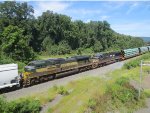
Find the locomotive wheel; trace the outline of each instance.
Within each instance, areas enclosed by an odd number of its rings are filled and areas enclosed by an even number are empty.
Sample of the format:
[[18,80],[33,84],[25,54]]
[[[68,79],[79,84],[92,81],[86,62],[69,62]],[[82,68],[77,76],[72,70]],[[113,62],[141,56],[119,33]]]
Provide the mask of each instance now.
[[45,80],[44,79],[43,77],[40,77],[39,80],[41,83]]
[[30,85],[34,85],[35,84],[35,80],[33,79],[31,80],[30,81]]
[[92,67],[94,69],[98,67],[98,64],[93,64]]
[[56,75],[52,75],[52,79],[55,79],[56,77]]

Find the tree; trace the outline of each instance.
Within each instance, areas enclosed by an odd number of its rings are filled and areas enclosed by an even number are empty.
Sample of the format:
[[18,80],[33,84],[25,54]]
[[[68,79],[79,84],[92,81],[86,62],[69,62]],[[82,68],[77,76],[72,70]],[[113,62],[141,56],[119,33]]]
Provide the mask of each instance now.
[[27,2],[19,3],[20,2],[10,1],[12,2],[8,1],[4,1],[6,2],[1,2],[0,5],[0,21],[1,19],[0,23],[2,27],[6,27],[10,25],[16,25],[20,27],[26,27],[23,25],[26,25],[27,20],[33,18],[33,14],[34,12],[33,7],[28,5]]
[[2,51],[8,56],[14,59],[14,60],[25,61],[29,61],[34,59],[35,57],[35,55],[31,47],[28,46],[28,37],[23,35],[24,30],[23,30],[20,28],[19,27],[10,25],[11,26],[6,27],[3,32],[2,35],[2,43],[1,48],[2,46]]
[[57,52],[59,55],[64,54],[69,54],[71,49],[67,42],[65,41],[61,41],[58,46],[58,51]]
[[103,49],[101,44],[100,41],[95,41],[95,43],[93,47],[93,51],[96,52],[101,52]]

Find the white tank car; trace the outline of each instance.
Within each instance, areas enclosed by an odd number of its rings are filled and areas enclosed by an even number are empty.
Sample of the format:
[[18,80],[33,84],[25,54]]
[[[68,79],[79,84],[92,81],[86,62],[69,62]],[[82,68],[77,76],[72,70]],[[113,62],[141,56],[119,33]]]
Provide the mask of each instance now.
[[0,65],[0,89],[9,87],[18,86],[19,86],[19,82],[18,69],[18,65],[16,64],[3,64],[5,65]]

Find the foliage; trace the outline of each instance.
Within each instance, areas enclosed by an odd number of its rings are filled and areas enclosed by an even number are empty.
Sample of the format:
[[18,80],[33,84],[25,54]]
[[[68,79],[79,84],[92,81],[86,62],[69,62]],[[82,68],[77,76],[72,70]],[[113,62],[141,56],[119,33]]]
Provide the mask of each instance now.
[[0,97],[0,113],[3,113],[5,110],[7,106],[6,104],[7,104],[5,99],[1,96]]
[[20,61],[30,61],[34,59],[35,57],[35,56],[31,48],[27,45],[28,39],[28,37],[23,35],[23,33],[24,31],[16,26],[11,26],[11,25],[7,27],[6,27],[3,32],[2,35],[1,39],[2,41],[2,46],[1,44],[2,50],[7,56],[8,56],[13,59],[17,61],[17,60]]
[[61,86],[57,89],[57,90],[59,94],[64,95],[68,95],[69,93],[65,87]]
[[40,109],[40,102],[38,100],[34,100],[30,98],[28,99],[22,99],[14,101],[8,102],[2,97],[0,95],[0,107],[1,105],[0,110],[0,112],[3,113],[39,113]]
[[150,98],[150,89],[145,89],[144,92],[147,98]]
[[128,36],[119,34],[112,30],[109,23],[106,21],[90,21],[89,23],[85,23],[81,20],[71,21],[71,17],[64,15],[55,13],[51,11],[47,11],[42,13],[42,15],[37,18],[33,17],[34,11],[33,7],[26,2],[5,1],[0,3],[0,43],[2,50],[6,55],[14,60],[25,61],[29,61],[35,58],[34,52],[40,53],[45,51],[49,55],[58,55],[69,54],[73,51],[77,51],[77,54],[81,54],[90,51],[90,53],[110,50],[112,51],[117,49],[118,50],[128,48],[138,47],[144,45],[144,43],[142,39],[135,37]]
[[12,58],[8,57],[5,55],[3,54],[5,53],[0,53],[0,64],[8,64],[14,62],[14,60]]
[[[94,97],[90,99],[88,103],[88,107],[90,108],[92,112],[104,113],[108,111],[113,111],[115,112],[116,110],[122,112],[122,108],[125,113],[125,108],[127,113],[138,107],[142,105],[139,104],[143,103],[142,99],[140,100],[138,100],[138,90],[137,90],[132,86],[130,85],[129,80],[130,79],[122,77],[116,80],[116,81],[112,83],[108,83],[106,89],[105,93],[104,95],[98,94],[98,93],[93,96]],[[143,94],[141,98],[144,98],[144,96]]]

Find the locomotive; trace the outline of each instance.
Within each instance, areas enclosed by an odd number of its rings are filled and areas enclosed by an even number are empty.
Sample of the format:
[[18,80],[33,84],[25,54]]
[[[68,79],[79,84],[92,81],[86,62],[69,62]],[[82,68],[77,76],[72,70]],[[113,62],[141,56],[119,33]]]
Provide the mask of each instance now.
[[[95,55],[91,56],[85,55],[77,56],[73,56],[69,58],[52,58],[45,60],[38,60],[29,62],[27,66],[24,67],[24,72],[20,74],[20,76],[18,77],[15,76],[19,76],[18,75],[14,75],[13,80],[14,81],[14,77],[16,78],[15,79],[17,86],[22,87],[26,87],[38,83],[52,79],[62,76],[66,76],[70,74],[76,73],[92,69],[107,65],[112,63],[124,60],[141,55],[147,52],[150,52],[150,46],[146,46],[137,48],[129,49],[125,49],[120,51],[103,53],[96,53]],[[10,87],[11,85],[12,87],[12,82],[11,78],[9,83],[9,81],[5,82],[6,81],[3,76],[4,84],[5,85],[0,85],[0,86],[5,87],[3,86],[9,86],[7,85],[8,83]],[[0,76],[2,76],[1,74]],[[18,84],[19,82],[19,86]],[[17,81],[16,79],[17,78]],[[18,79],[19,77],[19,80]],[[0,88],[1,90],[1,87]]]

